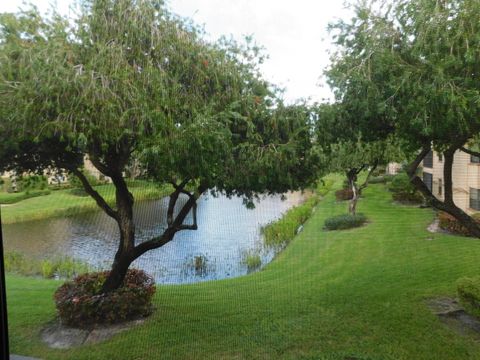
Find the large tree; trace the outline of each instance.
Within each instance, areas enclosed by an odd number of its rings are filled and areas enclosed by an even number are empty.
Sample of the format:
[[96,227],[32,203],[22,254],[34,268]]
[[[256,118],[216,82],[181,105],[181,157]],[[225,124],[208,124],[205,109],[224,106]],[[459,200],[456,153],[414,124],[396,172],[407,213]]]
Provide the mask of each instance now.
[[[262,60],[257,47],[250,42],[241,46],[230,41],[206,42],[200,29],[189,22],[172,16],[165,8],[162,1],[132,0],[85,0],[80,3],[80,10],[74,23],[58,14],[44,18],[34,8],[15,14],[2,14],[0,20],[0,167],[20,171],[41,171],[46,168],[64,169],[78,177],[86,191],[104,212],[118,224],[119,240],[111,272],[101,290],[108,292],[121,286],[128,267],[136,258],[173,240],[177,231],[197,229],[196,201],[207,190],[245,197],[247,204],[257,193],[279,193],[304,187],[315,178],[315,168],[310,160],[310,116],[298,106],[286,106],[277,100],[273,89],[259,74],[258,63]],[[166,220],[167,226],[162,234],[141,243],[136,242],[133,215],[134,199],[123,176],[126,166],[134,159],[152,180],[173,185]],[[81,169],[85,155],[102,174],[111,179],[115,188],[116,204],[109,204],[90,184]],[[177,201],[181,197],[186,197],[184,202]]]
[[[413,158],[407,170],[413,184],[435,208],[445,211],[457,218],[473,235],[480,237],[480,226],[454,203],[452,187],[452,168],[454,153],[459,150],[472,151],[465,148],[465,144],[478,136],[480,129],[480,78],[478,74],[480,67],[480,3],[475,0],[403,0],[394,2],[362,1],[355,8],[355,15],[350,23],[336,23],[337,43],[341,49],[334,60],[336,68],[343,69],[343,86],[338,88],[339,94],[358,94],[361,99],[368,98],[370,94],[375,94],[376,103],[364,112],[357,102],[356,108],[364,114],[373,128],[381,124],[401,142],[405,151]],[[444,154],[444,200],[436,198],[417,174],[417,170],[423,159],[432,149]]]

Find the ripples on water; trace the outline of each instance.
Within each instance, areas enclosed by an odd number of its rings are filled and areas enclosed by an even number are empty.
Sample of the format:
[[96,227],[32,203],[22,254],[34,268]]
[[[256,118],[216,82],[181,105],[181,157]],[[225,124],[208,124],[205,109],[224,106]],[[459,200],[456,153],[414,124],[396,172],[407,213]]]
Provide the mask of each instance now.
[[[253,250],[261,255],[262,266],[274,259],[274,250],[263,249],[260,231],[261,227],[278,218],[291,207],[300,203],[304,197],[299,193],[289,193],[286,200],[282,200],[280,196],[268,196],[259,201],[253,210],[246,209],[239,198],[203,196],[198,202],[198,231],[180,231],[172,241],[161,248],[148,252],[135,261],[132,266],[143,269],[155,277],[157,283],[171,284],[186,283],[234,277],[246,274],[248,270],[242,262],[245,253]],[[108,269],[114,256],[118,239],[118,230],[114,221],[101,211],[73,217],[4,225],[4,243],[7,251],[14,250],[38,258],[66,255],[87,262],[95,267]],[[168,198],[159,200],[145,201],[135,204],[136,241],[139,243],[162,233],[165,226],[166,210],[168,206]],[[188,217],[186,222],[192,221]]]

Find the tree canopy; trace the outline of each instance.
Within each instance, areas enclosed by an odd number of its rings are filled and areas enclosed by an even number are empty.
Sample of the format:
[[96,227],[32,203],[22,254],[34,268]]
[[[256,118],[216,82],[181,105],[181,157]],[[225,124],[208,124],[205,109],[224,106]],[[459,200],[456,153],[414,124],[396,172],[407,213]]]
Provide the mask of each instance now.
[[[206,41],[201,29],[189,21],[173,16],[165,7],[162,1],[106,0],[83,0],[74,23],[60,14],[44,17],[33,7],[16,14],[1,14],[0,19],[0,168],[22,171],[39,171],[50,167],[64,169],[79,177],[86,191],[108,215],[119,224],[120,239],[111,274],[104,286],[104,292],[119,287],[130,263],[146,251],[162,246],[173,239],[177,231],[196,228],[196,200],[207,189],[232,195],[244,196],[248,203],[257,193],[278,193],[305,187],[315,179],[317,167],[313,159],[309,113],[303,104],[285,106],[277,95],[276,89],[261,77],[258,68],[263,55],[251,40],[242,45],[225,39],[214,42]],[[135,243],[135,227],[133,221],[133,199],[123,175],[126,165],[134,159],[139,161],[146,177],[161,183],[171,183],[175,189],[170,198],[168,213],[168,227],[162,235],[140,244]],[[116,190],[116,205],[111,206],[95,191],[81,171],[82,162],[86,155],[101,173],[111,178]],[[189,199],[174,217],[177,200],[183,194]],[[194,224],[187,225],[183,222],[192,211]]]

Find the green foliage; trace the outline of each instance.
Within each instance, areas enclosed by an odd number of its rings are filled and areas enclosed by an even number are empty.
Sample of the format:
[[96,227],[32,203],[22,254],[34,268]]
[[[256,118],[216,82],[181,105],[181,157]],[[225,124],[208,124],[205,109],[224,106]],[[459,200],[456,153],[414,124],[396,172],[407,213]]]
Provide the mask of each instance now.
[[34,190],[43,190],[47,189],[48,185],[47,179],[45,176],[41,175],[30,175],[28,176],[24,176],[20,177],[17,181],[18,186],[18,190],[21,191],[28,192]]
[[339,215],[326,219],[324,227],[328,230],[343,230],[362,226],[364,224],[368,221],[364,214],[359,213],[354,215],[350,214]]
[[393,200],[403,203],[407,203],[418,204],[423,202],[424,200],[423,196],[416,189],[411,183],[409,178],[406,173],[402,172],[394,176],[391,181],[388,188],[393,193],[392,196]]
[[480,317],[480,277],[468,277],[460,278],[457,282],[457,293],[461,304],[465,309],[469,313],[478,317]]
[[242,264],[246,265],[247,269],[249,272],[253,271],[257,269],[261,266],[262,263],[261,256],[257,253],[253,251],[248,251],[243,254]]
[[43,260],[41,263],[41,268],[42,276],[45,278],[53,278],[55,274],[55,268],[53,262],[49,260]]
[[[229,195],[243,196],[247,205],[258,194],[278,194],[306,188],[318,178],[319,160],[312,143],[312,115],[309,107],[304,101],[287,106],[282,100],[280,90],[263,79],[259,67],[265,57],[249,37],[241,44],[225,38],[217,41],[207,40],[203,31],[192,22],[171,14],[162,1],[86,0],[81,2],[73,24],[71,18],[60,14],[43,16],[35,7],[17,14],[0,14],[0,119],[0,170],[9,169],[39,172],[46,169],[63,169],[83,179],[80,169],[86,155],[102,174],[111,178],[116,189],[115,209],[98,193],[90,192],[101,209],[117,221],[118,226],[129,234],[117,254],[130,262],[145,252],[164,245],[154,237],[141,244],[134,244],[134,233],[125,229],[133,219],[133,198],[124,180],[127,167],[135,160],[144,177],[160,184],[185,182],[194,188],[193,200],[209,189]],[[181,230],[185,215],[192,206],[193,199],[185,204],[185,212],[179,211],[174,227],[168,227],[168,237]],[[111,281],[111,287],[118,286],[118,281]]]
[[277,89],[261,78],[259,70],[263,57],[258,47],[248,38],[243,45],[229,40],[205,41],[203,31],[190,21],[171,15],[165,6],[146,1],[115,0],[83,2],[74,27],[69,25],[69,20],[58,14],[54,17],[43,17],[35,8],[0,17],[0,57],[2,64],[0,79],[2,128],[0,146],[0,168],[11,168],[37,170],[51,167],[77,171],[86,154],[107,177],[113,170],[117,175],[122,173],[134,157],[147,176],[163,184],[178,179],[187,179],[218,190],[251,198],[256,193],[278,193],[306,187],[317,177],[318,165],[312,150],[310,109],[306,104],[285,105],[277,96]]
[[49,278],[58,277],[64,279],[70,279],[77,275],[91,271],[92,267],[88,264],[82,261],[74,259],[70,257],[56,257],[40,260],[29,258],[18,252],[6,252],[4,257],[5,261],[5,271],[8,273],[15,273],[27,276],[41,276],[45,278]]
[[385,184],[387,181],[387,177],[385,175],[381,175],[381,176],[372,177],[369,181],[370,184]]
[[104,294],[100,293],[103,283],[107,277],[109,272],[88,273],[77,277],[59,287],[55,293],[54,298],[58,314],[63,323],[76,327],[89,327],[96,324],[115,323],[135,318],[148,316],[152,311],[152,298],[156,290],[153,278],[141,270],[129,269],[121,287],[112,292]]
[[18,252],[6,252],[4,255],[4,259],[5,271],[8,273],[16,273],[28,276],[35,275],[39,274],[39,270],[35,262],[32,262],[31,259],[27,259],[24,255]]
[[311,215],[313,210],[319,201],[321,196],[325,196],[330,190],[333,184],[333,179],[328,179],[319,181],[315,192],[302,204],[291,209],[280,219],[263,227],[262,232],[265,245],[269,246],[280,247],[287,245],[295,236],[300,226],[304,224]]

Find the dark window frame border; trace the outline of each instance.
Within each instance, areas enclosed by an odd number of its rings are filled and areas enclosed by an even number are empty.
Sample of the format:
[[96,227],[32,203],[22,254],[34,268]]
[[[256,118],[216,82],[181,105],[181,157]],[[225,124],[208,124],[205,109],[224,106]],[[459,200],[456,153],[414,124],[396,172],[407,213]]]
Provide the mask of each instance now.
[[424,157],[423,161],[423,165],[425,168],[429,168],[429,169],[433,168],[433,152],[431,149],[430,152]]
[[5,359],[10,359],[9,352],[8,330],[7,309],[6,288],[4,258],[2,229],[1,210],[0,211],[0,358]]
[[[470,187],[469,190],[469,208],[475,210],[480,210],[480,189],[478,189]],[[472,190],[476,191],[477,195],[477,199],[473,199],[472,196]],[[474,205],[472,202],[473,201],[477,203],[476,206],[471,206]]]

